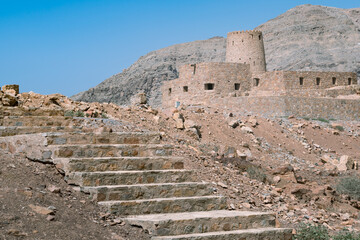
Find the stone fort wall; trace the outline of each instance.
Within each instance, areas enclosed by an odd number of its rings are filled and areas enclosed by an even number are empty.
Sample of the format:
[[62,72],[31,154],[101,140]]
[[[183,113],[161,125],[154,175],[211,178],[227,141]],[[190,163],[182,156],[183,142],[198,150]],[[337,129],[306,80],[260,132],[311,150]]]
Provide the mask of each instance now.
[[200,63],[198,64],[185,65],[179,68],[179,78],[168,82],[164,82],[162,88],[162,99],[163,107],[169,106],[170,107],[174,106],[177,101],[191,103],[194,101],[198,101],[202,99],[219,98],[228,96],[234,94],[249,91],[251,88],[251,81],[250,83],[251,75],[249,64],[225,63]]
[[204,106],[208,106],[217,111],[226,113],[230,112],[245,116],[248,115],[255,115],[267,117],[280,117],[294,115],[299,117],[320,118],[342,120],[358,120],[360,117],[360,108],[359,99],[345,99],[323,98],[310,98],[287,96],[273,96],[251,97],[246,97],[243,96],[239,97],[229,97],[217,99],[215,102],[212,98],[199,104],[184,105],[187,106],[195,106],[199,105]]
[[246,114],[253,114],[267,116],[284,116],[293,115],[315,118],[321,117],[339,119],[358,119],[360,112],[360,99],[338,99],[334,97],[359,93],[360,88],[357,84],[357,77],[355,73],[321,72],[306,72],[280,71],[252,74],[248,64],[228,63],[200,63],[183,66],[179,69],[180,73],[178,79],[163,83],[162,89],[163,93],[163,109],[169,109],[180,105],[200,105],[209,106],[224,110],[237,111]]
[[360,94],[360,87],[357,83],[357,77],[356,73],[346,72],[280,71],[266,72],[265,54],[262,35],[261,31],[238,31],[228,33],[227,42],[226,63],[201,63],[185,65],[179,68],[179,78],[168,82],[164,82],[162,88],[162,109],[168,109],[182,105],[205,105],[225,110],[229,109],[243,113],[256,114],[267,116],[278,116],[293,115],[316,118],[320,117],[340,119],[358,119],[360,111],[360,98],[352,95]]
[[312,93],[315,96],[325,96],[326,89],[333,89],[335,92],[337,87],[342,86],[352,86],[357,85],[357,74],[350,72],[329,72],[299,71],[300,72],[292,71],[273,71],[275,72],[255,73],[252,76],[252,95],[260,95],[256,93],[268,91],[273,95],[278,95],[291,94],[291,92],[305,96],[311,96]]

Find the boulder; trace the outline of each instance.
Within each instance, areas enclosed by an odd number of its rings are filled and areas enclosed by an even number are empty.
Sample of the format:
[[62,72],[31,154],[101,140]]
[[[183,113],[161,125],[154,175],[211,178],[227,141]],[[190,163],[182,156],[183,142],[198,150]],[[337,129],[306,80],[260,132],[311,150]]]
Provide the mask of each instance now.
[[9,93],[10,94],[15,95],[19,94],[19,85],[14,84],[12,85],[5,85],[2,87],[2,91],[5,93]]
[[11,107],[19,105],[18,104],[18,99],[16,95],[9,93],[4,93],[2,97],[2,105],[5,106],[11,106]]
[[235,128],[238,126],[239,126],[239,125],[241,121],[237,120],[233,119],[235,120],[231,120],[228,124],[230,127]]
[[354,167],[355,163],[354,165],[354,160],[349,157],[350,156],[344,155],[340,157],[340,160],[338,165],[337,166],[338,169],[341,173],[341,171],[345,171],[350,170],[356,168]]
[[184,129],[185,127],[184,128],[184,123],[182,119],[181,118],[177,118],[179,119],[176,119],[176,128],[179,129]]
[[242,128],[241,126],[241,131],[245,132],[246,133],[253,134],[253,130],[249,127],[243,126]]
[[258,124],[259,125],[257,120],[253,117],[250,117],[248,120],[248,121],[251,125],[251,126],[255,128]]
[[133,97],[132,96],[130,101],[132,105],[145,104],[147,103],[147,98],[145,93],[139,93],[137,95],[136,93]]

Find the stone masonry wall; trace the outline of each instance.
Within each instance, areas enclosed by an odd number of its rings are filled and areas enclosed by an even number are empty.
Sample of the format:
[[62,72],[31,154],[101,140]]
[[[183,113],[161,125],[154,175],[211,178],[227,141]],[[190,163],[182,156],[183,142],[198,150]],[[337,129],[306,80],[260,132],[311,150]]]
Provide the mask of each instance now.
[[[271,91],[275,93],[283,91],[294,91],[299,90],[305,92],[308,90],[321,90],[341,86],[357,85],[357,76],[355,73],[347,72],[312,72],[280,71],[273,71],[275,72],[257,73],[253,73],[252,88],[253,91]],[[255,78],[259,79],[259,85],[255,87],[254,80]]]
[[228,33],[227,38],[226,62],[231,62],[249,64],[252,72],[265,72],[266,70],[265,52],[264,48],[262,32],[258,31],[236,31]]
[[[357,84],[357,76],[355,73],[347,72],[308,72],[284,71],[284,75],[285,87],[287,90],[300,89],[322,89],[329,88],[337,86],[342,86],[353,85]],[[302,80],[304,85],[300,85],[300,78],[304,79]],[[349,83],[350,80],[350,85]]]
[[360,116],[360,107],[359,100],[353,99],[316,98],[293,97],[289,96],[276,96],[254,97],[243,97],[228,97],[219,99],[216,101],[208,101],[204,102],[204,106],[209,106],[220,111],[238,113],[241,115],[258,115],[268,117],[277,117],[294,115],[300,117],[334,119],[349,120],[359,120]]
[[250,82],[251,78],[250,68],[248,64],[226,63],[201,63],[197,64],[181,66],[179,78],[175,80],[163,83],[162,89],[163,95],[162,97],[163,107],[174,107],[177,101],[188,104],[192,104],[195,102],[203,102],[209,99],[215,99],[230,96],[228,95],[237,96],[251,89],[251,84]]

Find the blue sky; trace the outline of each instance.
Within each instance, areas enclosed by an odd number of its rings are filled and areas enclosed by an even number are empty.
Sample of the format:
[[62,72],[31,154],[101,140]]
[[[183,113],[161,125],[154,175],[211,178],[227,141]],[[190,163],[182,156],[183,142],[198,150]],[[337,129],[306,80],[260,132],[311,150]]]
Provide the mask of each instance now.
[[69,96],[93,87],[112,75],[120,72],[131,65],[141,56],[151,51],[166,47],[174,44],[211,38],[215,36],[225,36],[230,31],[252,29],[259,25],[300,4],[309,4],[348,8],[360,7],[359,0],[320,1],[282,0],[255,0],[251,1],[233,0],[92,0],[0,0],[0,85],[11,84],[19,84],[21,92],[32,91],[43,94],[59,93]]

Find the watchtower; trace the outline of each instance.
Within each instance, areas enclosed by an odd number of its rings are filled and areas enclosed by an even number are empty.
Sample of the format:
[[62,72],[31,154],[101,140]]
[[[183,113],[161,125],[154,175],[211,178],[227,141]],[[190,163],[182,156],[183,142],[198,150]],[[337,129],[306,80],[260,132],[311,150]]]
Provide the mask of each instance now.
[[260,73],[266,71],[266,67],[265,54],[263,40],[262,31],[235,31],[227,34],[226,62],[230,62],[250,64],[250,68],[252,72]]

